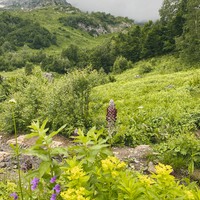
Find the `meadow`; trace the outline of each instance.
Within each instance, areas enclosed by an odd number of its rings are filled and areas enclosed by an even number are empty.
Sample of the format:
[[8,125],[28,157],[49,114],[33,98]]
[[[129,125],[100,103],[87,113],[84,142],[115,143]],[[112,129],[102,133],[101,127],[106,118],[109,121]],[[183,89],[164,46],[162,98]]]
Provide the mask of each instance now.
[[[1,176],[0,189],[0,200],[14,199],[27,200],[106,200],[138,200],[171,200],[175,199],[188,200],[200,200],[200,194],[198,177],[200,169],[200,85],[199,44],[196,40],[197,36],[193,29],[198,30],[198,26],[192,27],[193,12],[199,12],[196,8],[198,1],[181,1],[177,8],[171,5],[174,15],[171,19],[169,13],[165,11],[164,3],[161,12],[161,19],[154,23],[150,21],[142,25],[135,25],[132,20],[124,18],[116,18],[106,13],[84,13],[77,9],[70,6],[64,7],[46,7],[27,11],[23,10],[0,11],[0,26],[4,28],[1,33],[0,52],[0,131],[1,135],[10,135],[15,138],[15,145],[10,145],[15,163],[15,170],[0,169]],[[125,162],[113,156],[112,147],[135,147],[139,145],[148,145],[153,149],[153,153],[145,158],[147,162],[151,161],[154,167],[154,171],[137,171],[130,168],[130,159]],[[121,32],[98,35],[97,30],[87,31],[82,29],[78,25],[81,19],[85,28],[95,28],[102,21],[101,28],[119,28],[121,23],[131,23]],[[73,141],[73,146],[52,148],[53,138],[58,134]],[[18,143],[17,137],[25,133],[27,138],[36,138],[36,142],[30,147],[23,149]],[[32,156],[40,161],[38,168],[31,168],[25,161],[21,160],[22,155]],[[188,41],[196,49],[195,56],[188,45]],[[9,178],[13,173],[17,178]],[[109,102],[111,111],[109,115],[108,108]],[[185,7],[192,12],[185,12]],[[178,22],[181,26],[175,28]],[[167,16],[168,22],[163,21]]]

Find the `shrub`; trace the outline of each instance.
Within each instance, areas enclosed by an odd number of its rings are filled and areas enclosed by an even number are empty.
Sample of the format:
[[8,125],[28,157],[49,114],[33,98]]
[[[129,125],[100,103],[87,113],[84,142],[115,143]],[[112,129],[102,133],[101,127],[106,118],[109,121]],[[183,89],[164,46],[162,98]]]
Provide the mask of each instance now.
[[128,66],[129,64],[128,60],[122,56],[118,56],[115,61],[113,67],[113,72],[116,73],[120,73],[124,71],[130,67]]
[[[79,144],[67,149],[61,148],[51,149],[52,137],[58,133],[63,127],[57,131],[53,132],[49,135],[46,134],[48,130],[45,126],[46,122],[40,127],[38,122],[31,125],[32,132],[29,137],[39,136],[35,145],[28,150],[27,153],[37,156],[43,160],[41,163],[39,168],[34,171],[30,171],[25,177],[22,177],[23,183],[22,191],[25,199],[38,199],[43,200],[50,199],[60,199],[65,200],[69,199],[74,200],[79,199],[88,200],[92,199],[99,200],[106,199],[110,200],[117,199],[125,199],[129,200],[136,199],[140,200],[147,199],[153,199],[158,200],[163,199],[170,200],[174,199],[193,200],[198,200],[200,195],[200,191],[194,183],[186,185],[182,185],[171,174],[173,170],[171,166],[159,163],[155,168],[155,173],[148,175],[144,175],[128,169],[126,164],[113,156],[106,143],[108,138],[102,139],[102,131],[96,131],[94,127],[85,135],[82,131],[78,130],[78,135],[74,137],[75,141]],[[68,158],[59,163],[54,158],[54,156],[64,153],[66,154],[66,150],[69,153]],[[4,185],[1,194],[8,199],[8,195]],[[12,196],[20,194],[16,187],[13,187]],[[2,186],[1,182],[0,187]]]

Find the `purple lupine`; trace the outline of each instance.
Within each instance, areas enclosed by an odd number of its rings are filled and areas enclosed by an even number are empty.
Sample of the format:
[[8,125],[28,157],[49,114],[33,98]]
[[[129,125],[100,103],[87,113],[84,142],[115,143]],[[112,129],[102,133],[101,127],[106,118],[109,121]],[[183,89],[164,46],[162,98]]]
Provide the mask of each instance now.
[[56,200],[56,194],[55,193],[53,194],[52,195],[50,199],[51,200]]
[[115,107],[114,101],[111,99],[109,103],[109,105],[107,109],[107,112],[106,119],[108,123],[112,123],[116,122],[117,118],[117,109]]
[[115,107],[114,101],[111,99],[109,103],[109,105],[107,109],[106,119],[108,123],[108,129],[109,137],[112,138],[112,134],[114,133],[115,125],[115,123],[117,119],[117,109]]
[[15,199],[13,200],[17,200],[18,198],[18,196],[16,192],[13,193],[9,195]]
[[54,183],[56,180],[56,176],[55,176],[51,178],[50,183]]
[[60,190],[60,185],[58,184],[57,183],[53,189],[53,191],[54,189],[56,193],[60,193],[61,189]]
[[39,179],[38,178],[34,178],[31,182],[31,186],[32,184],[31,189],[31,190],[35,190],[37,188],[39,181]]

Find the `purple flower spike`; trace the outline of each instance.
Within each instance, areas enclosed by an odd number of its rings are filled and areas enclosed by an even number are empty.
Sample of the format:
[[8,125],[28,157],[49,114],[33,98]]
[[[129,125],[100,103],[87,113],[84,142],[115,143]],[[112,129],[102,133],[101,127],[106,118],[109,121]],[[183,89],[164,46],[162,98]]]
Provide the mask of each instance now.
[[51,200],[56,200],[56,194],[55,193],[53,194],[52,195],[50,199]]
[[60,190],[60,185],[58,184],[57,183],[53,189],[53,191],[54,189],[56,193],[60,193],[61,189]]
[[39,179],[38,178],[34,178],[31,182],[31,186],[32,184],[31,189],[31,190],[35,190],[36,189],[39,182]]
[[50,183],[54,183],[56,180],[56,176],[55,176],[51,178]]
[[9,195],[15,199],[13,200],[17,200],[18,198],[18,196],[16,192],[13,193]]

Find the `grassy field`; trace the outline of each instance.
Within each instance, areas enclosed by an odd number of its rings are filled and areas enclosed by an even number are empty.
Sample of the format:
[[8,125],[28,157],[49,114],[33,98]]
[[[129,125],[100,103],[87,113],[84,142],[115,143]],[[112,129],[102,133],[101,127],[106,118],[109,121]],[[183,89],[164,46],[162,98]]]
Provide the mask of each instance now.
[[[124,135],[129,134],[141,140],[135,143],[150,142],[152,137],[156,138],[156,142],[165,140],[169,135],[184,132],[189,132],[189,130],[195,130],[198,126],[198,113],[200,113],[200,69],[190,69],[183,71],[170,73],[170,71],[166,71],[160,74],[161,64],[168,68],[171,64],[171,69],[177,69],[173,65],[175,60],[172,55],[156,59],[157,64],[151,73],[139,75],[140,68],[150,63],[148,61],[144,61],[135,65],[135,68],[129,70],[119,75],[115,75],[116,82],[111,83],[97,87],[92,92],[92,101],[90,105],[93,119],[96,119],[96,123],[100,125],[105,125],[105,119],[106,109],[111,98],[115,101],[118,112],[117,126],[119,135]],[[179,62],[178,59],[176,65],[179,66]],[[138,136],[144,134],[143,138]]]
[[101,44],[106,40],[110,38],[113,34],[110,34],[102,35],[98,37],[94,37],[90,35],[86,32],[82,31],[69,27],[64,26],[60,23],[58,19],[61,17],[65,17],[71,15],[72,15],[70,10],[55,9],[57,8],[55,7],[49,7],[45,8],[37,9],[30,11],[25,11],[21,10],[13,11],[11,13],[17,16],[23,17],[25,19],[29,19],[35,22],[37,22],[42,26],[48,29],[50,32],[55,34],[57,38],[57,45],[54,45],[44,50],[46,53],[53,54],[60,54],[63,48],[67,48],[70,44],[74,44],[82,48],[86,48],[89,49]]

